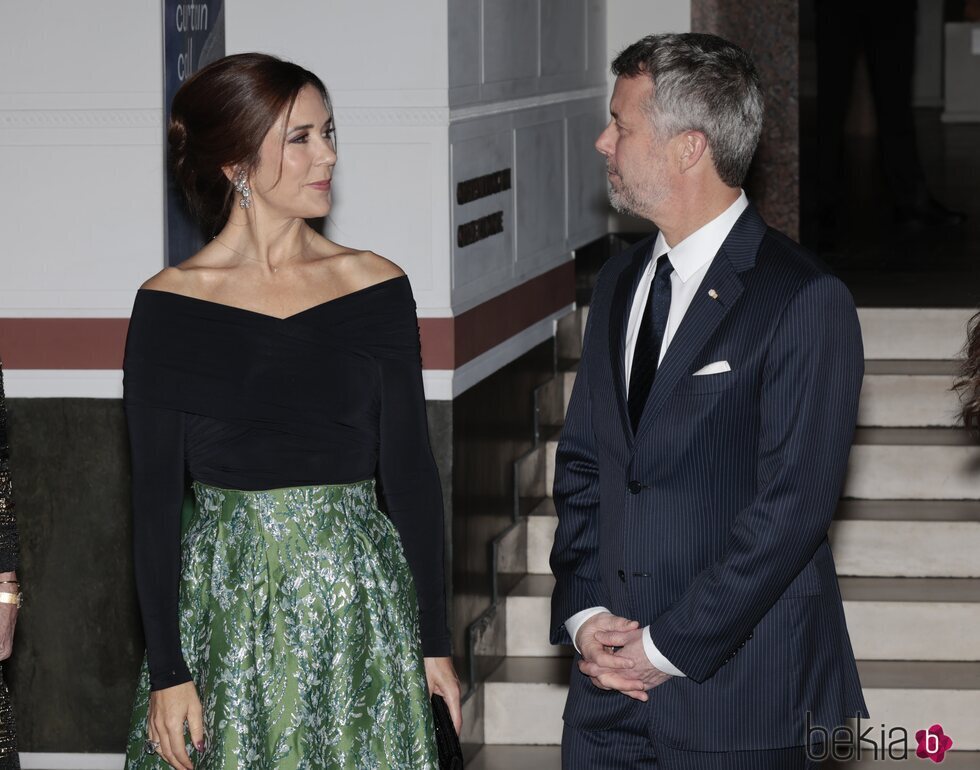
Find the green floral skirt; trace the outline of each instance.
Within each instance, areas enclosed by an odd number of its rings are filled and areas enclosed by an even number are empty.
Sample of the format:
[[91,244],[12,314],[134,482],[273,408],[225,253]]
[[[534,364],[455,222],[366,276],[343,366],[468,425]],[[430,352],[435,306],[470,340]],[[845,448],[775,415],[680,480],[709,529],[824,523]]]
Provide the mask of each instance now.
[[[290,488],[256,492],[226,490],[194,482],[195,507],[183,534],[180,594],[180,633],[184,658],[193,676],[203,706],[207,748],[202,756],[194,752],[186,735],[188,752],[197,768],[218,769],[437,768],[438,760],[420,646],[416,593],[397,531],[387,516],[378,510],[373,480],[349,484]],[[144,754],[149,687],[148,670],[143,662],[130,729],[126,768],[168,768],[160,756]]]

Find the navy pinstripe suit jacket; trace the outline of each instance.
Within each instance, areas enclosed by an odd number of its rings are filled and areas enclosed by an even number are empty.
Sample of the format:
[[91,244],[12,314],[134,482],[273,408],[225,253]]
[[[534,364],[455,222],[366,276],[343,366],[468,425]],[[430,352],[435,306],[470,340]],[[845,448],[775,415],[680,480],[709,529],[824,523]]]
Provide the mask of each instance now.
[[[601,271],[592,299],[582,357],[558,449],[554,493],[559,522],[550,562],[557,580],[552,602],[551,643],[571,643],[563,622],[581,609],[599,605],[649,626],[659,651],[686,674],[652,690],[646,704],[597,688],[573,664],[565,723],[587,729],[610,729],[632,709],[647,708],[654,738],[678,749],[709,751],[751,750],[804,745],[807,710],[813,723],[831,727],[858,713],[867,715],[847,629],[827,533],[843,483],[863,376],[863,352],[859,324],[851,295],[795,242],[769,229],[751,204],[738,220],[713,261],[661,363],[634,437],[629,423],[624,378],[624,337],[635,285],[652,246],[653,236],[610,260]],[[693,372],[720,359],[729,361],[731,372],[694,377]]]

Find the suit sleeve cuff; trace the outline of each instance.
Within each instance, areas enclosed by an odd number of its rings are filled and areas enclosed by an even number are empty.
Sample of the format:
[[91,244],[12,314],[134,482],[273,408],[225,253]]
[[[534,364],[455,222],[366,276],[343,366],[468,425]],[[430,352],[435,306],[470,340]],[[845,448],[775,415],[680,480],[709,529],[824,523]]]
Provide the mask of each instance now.
[[600,606],[596,606],[581,611],[575,614],[565,621],[565,628],[572,640],[573,645],[578,653],[582,652],[578,648],[576,642],[577,634],[581,627],[587,620],[595,615],[605,612],[610,612],[607,608]]
[[686,677],[686,675],[675,666],[661,653],[652,640],[650,633],[650,627],[646,626],[643,630],[643,642],[644,650],[648,659],[651,664],[661,671],[672,676],[679,677]]

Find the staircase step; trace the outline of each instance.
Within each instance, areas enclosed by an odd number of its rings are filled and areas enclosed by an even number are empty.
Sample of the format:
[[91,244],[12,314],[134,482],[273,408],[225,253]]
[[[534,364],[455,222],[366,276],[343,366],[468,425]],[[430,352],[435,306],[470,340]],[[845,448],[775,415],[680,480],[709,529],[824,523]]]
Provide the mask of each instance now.
[[980,499],[980,485],[977,474],[980,469],[980,449],[964,430],[952,428],[858,428],[852,448],[843,497],[864,499]]
[[[858,428],[851,451],[843,497],[865,499],[980,499],[980,448],[964,430],[955,428]],[[542,444],[544,455],[544,493],[551,496],[554,481],[557,436]],[[537,458],[539,473],[542,464]]]
[[556,462],[555,464],[558,441],[558,437],[556,436],[552,439],[544,442],[543,447],[545,455],[544,471],[545,494],[552,497],[555,474]]
[[980,750],[980,664],[971,662],[858,661],[858,667],[871,720],[876,725],[905,726],[914,747],[914,735],[916,731],[937,723],[942,725],[945,733],[952,738],[957,749],[965,751]]
[[957,365],[954,361],[887,361],[867,361],[858,415],[858,426],[903,427],[952,426],[959,423],[959,400],[952,387]]
[[559,319],[556,326],[556,341],[557,353],[560,358],[577,358],[581,356],[584,326],[585,308],[578,308]]
[[[485,745],[467,766],[471,770],[561,770],[561,746]],[[904,766],[918,768],[922,767],[922,761],[911,753],[905,760],[876,760],[868,756],[859,761],[845,762],[826,761],[819,764],[820,770],[841,770],[845,768],[868,768],[868,770],[879,767],[885,770]],[[945,754],[943,762],[943,770],[977,770],[980,766],[980,752],[969,752],[953,751]]]
[[572,647],[554,646],[549,644],[550,602],[555,582],[553,575],[535,575],[529,574],[524,577],[507,596],[506,609],[506,654],[520,656],[548,656],[563,655],[570,656],[575,652]]
[[948,522],[980,523],[980,501],[968,500],[840,500],[834,519],[840,522],[848,521],[929,522],[935,523]]
[[[853,576],[980,578],[980,501],[856,500],[846,500],[841,502],[830,530],[830,539],[838,575]],[[534,552],[529,539],[528,568]],[[534,548],[542,547],[535,542]]]
[[860,578],[846,577],[839,579],[849,631],[855,654],[861,660],[980,661],[980,579],[922,578]]
[[506,657],[484,684],[485,711],[484,740],[490,744],[560,745],[562,726],[561,716],[566,698],[571,659],[567,657],[542,658]]
[[864,341],[864,354],[866,359],[905,359],[952,360],[958,357],[966,340],[968,322],[976,310],[970,309],[906,308],[859,308],[858,312]]
[[[980,579],[914,578],[840,578],[840,585],[849,630],[855,654],[860,660],[980,661]],[[517,584],[507,597],[506,650],[508,655],[549,657],[573,652],[571,648],[562,648],[549,645],[550,600],[554,585],[554,577],[546,575],[528,575]],[[937,628],[943,628],[941,636],[934,633]]]
[[[549,562],[550,554],[558,521],[553,511],[551,515],[545,514],[529,517],[527,523],[527,568],[529,573],[550,575],[551,571]],[[548,498],[553,503],[554,499]]]
[[[829,532],[838,574],[844,576],[980,578],[980,501],[843,500]],[[557,523],[553,498],[546,498],[527,520],[527,570],[534,574],[550,574],[549,558]]]
[[559,746],[529,746],[485,745],[480,751],[466,766],[468,770],[561,770],[561,754]]
[[[561,766],[561,746],[529,746],[485,745],[467,766],[471,770],[559,770]],[[868,756],[859,761],[839,762],[829,760],[819,763],[820,770],[843,770],[843,768],[870,768],[881,767],[885,770],[900,767],[921,767],[921,761],[910,752],[905,760],[876,760]],[[943,762],[944,770],[977,770],[980,766],[980,752],[963,752],[953,751],[945,754]]]
[[[872,719],[864,725],[905,727],[914,749],[914,731],[939,723],[959,751],[980,751],[980,662],[956,662],[859,661],[858,667]],[[508,657],[487,680],[485,738],[488,744],[560,745],[562,724],[561,720],[571,663],[569,658]]]

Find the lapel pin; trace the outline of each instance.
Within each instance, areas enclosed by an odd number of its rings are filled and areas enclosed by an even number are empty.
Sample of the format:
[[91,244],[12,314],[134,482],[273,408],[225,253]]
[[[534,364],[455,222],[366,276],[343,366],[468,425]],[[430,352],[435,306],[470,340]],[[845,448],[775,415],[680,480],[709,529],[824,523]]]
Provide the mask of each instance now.
[[715,300],[718,300],[719,296],[716,290],[712,288],[713,289],[709,289],[708,293],[709,297]]

